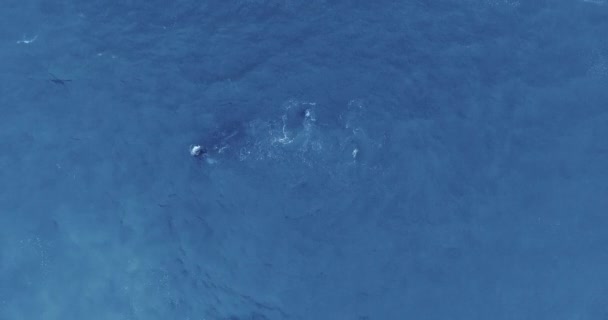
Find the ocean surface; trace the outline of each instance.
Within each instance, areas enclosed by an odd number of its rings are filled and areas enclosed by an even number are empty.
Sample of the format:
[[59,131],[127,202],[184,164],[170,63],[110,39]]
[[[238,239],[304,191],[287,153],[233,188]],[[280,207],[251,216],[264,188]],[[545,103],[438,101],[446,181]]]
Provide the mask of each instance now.
[[[0,320],[261,320],[608,319],[608,2],[603,0],[448,0],[426,1],[175,0],[77,1],[3,0],[0,5]],[[190,155],[197,144],[204,151],[200,156]]]

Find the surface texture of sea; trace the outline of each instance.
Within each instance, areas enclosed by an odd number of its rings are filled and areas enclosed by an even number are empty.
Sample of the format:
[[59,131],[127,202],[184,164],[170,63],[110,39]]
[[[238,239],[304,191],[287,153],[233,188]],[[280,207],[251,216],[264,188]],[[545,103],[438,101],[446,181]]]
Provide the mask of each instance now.
[[[0,320],[80,319],[93,320],[197,320],[608,319],[608,4],[603,1],[484,0],[393,1],[191,0],[66,1],[3,0],[0,4]],[[194,144],[206,149],[204,158],[189,155]]]

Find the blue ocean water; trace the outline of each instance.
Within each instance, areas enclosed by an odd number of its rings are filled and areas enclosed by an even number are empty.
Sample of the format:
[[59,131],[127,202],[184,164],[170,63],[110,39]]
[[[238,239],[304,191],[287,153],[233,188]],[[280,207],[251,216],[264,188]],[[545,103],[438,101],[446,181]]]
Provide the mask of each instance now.
[[[215,320],[336,319],[342,320],[441,319],[608,319],[608,39],[608,2],[601,0],[537,1],[511,0],[369,1],[281,0],[199,1],[65,1],[3,0],[0,11],[0,319],[147,319]],[[199,144],[207,151],[203,157],[192,157],[189,148]]]

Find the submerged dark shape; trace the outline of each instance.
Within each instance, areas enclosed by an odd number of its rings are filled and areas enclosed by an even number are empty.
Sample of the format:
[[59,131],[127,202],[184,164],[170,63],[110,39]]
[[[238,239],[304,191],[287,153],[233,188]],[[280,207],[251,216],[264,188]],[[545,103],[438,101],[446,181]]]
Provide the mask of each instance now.
[[59,85],[66,86],[67,83],[73,81],[70,79],[61,79],[55,76],[54,74],[50,73],[49,74],[53,78],[48,80],[51,82]]
[[213,129],[210,134],[203,139],[202,140],[205,147],[205,153],[214,155],[221,154],[232,154],[241,148],[246,136],[246,123],[242,121],[231,121],[220,125]]

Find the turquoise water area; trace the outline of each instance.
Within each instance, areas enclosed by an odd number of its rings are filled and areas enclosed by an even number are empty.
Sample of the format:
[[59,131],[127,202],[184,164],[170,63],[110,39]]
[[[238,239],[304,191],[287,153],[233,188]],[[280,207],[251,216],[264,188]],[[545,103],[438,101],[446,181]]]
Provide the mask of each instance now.
[[[608,107],[608,3],[602,0],[538,1],[492,0],[385,1],[263,0],[219,1],[70,1],[4,0],[0,6],[0,319],[200,320],[605,319],[608,315],[605,299],[608,280]],[[192,145],[202,145],[207,152],[203,158],[189,155]]]

